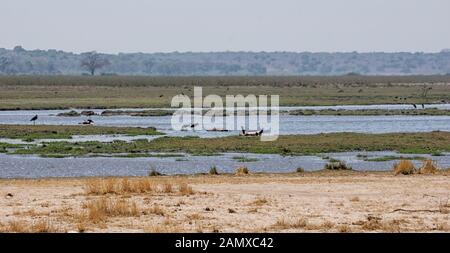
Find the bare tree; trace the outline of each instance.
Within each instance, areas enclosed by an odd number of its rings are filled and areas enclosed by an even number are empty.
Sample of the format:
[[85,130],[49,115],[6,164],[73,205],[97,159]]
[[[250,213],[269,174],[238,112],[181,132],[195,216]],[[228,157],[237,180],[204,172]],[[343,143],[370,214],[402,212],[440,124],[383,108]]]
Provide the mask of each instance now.
[[95,71],[98,69],[103,67],[109,65],[109,61],[101,56],[101,55],[93,51],[94,52],[89,52],[84,54],[84,57],[81,62],[81,66],[85,68],[90,72],[92,76],[95,75]]

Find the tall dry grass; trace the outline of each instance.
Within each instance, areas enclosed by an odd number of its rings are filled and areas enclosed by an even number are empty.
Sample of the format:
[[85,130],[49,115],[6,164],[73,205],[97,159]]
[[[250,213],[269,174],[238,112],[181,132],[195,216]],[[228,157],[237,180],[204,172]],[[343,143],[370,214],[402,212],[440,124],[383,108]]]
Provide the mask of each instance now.
[[437,164],[433,160],[429,159],[428,159],[424,161],[422,166],[419,170],[419,173],[422,174],[433,174],[439,171],[440,170]]
[[415,173],[416,171],[416,170],[413,163],[409,160],[402,160],[398,163],[395,163],[393,167],[394,173],[396,175],[402,174],[403,175],[410,175]]
[[87,195],[101,195],[99,196],[110,194],[120,195],[129,194],[157,193],[164,193],[166,194],[177,193],[181,195],[191,195],[196,193],[193,188],[186,183],[181,181],[176,185],[172,184],[171,182],[165,181],[157,183],[150,179],[144,178],[134,178],[130,179],[126,178],[121,179],[117,178],[109,178],[105,179],[91,179],[87,181],[84,188]]
[[40,220],[28,222],[23,220],[13,220],[9,221],[6,225],[3,225],[0,231],[0,232],[15,233],[54,233],[59,231],[57,227],[52,220],[48,219],[38,219]]
[[180,183],[178,187],[179,193],[182,195],[187,195],[185,196],[191,195],[195,193],[192,187],[185,183]]
[[141,178],[132,180],[128,179],[106,178],[108,179],[92,179],[88,180],[85,186],[85,193],[89,195],[97,195],[116,194],[139,193],[149,193],[154,191],[156,187],[150,179]]
[[116,199],[110,198],[103,197],[91,201],[86,204],[87,212],[87,216],[90,221],[94,223],[105,222],[108,217],[124,216],[127,217],[136,217],[140,215],[140,209],[136,203],[136,202],[123,199]]

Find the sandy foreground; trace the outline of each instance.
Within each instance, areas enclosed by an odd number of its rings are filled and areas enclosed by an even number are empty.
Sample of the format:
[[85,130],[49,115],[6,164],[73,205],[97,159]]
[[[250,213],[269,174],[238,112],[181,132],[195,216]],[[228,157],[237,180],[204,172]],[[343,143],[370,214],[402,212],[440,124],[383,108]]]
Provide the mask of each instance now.
[[98,179],[0,180],[0,231],[5,232],[362,232],[450,232],[450,174],[395,176],[390,173],[325,172],[277,175],[211,176],[195,176]]

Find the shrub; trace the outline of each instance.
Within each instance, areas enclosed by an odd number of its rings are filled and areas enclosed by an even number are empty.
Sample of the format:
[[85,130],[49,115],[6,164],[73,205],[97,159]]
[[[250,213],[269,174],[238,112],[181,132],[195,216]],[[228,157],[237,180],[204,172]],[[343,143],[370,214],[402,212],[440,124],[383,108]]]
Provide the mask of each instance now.
[[326,170],[352,170],[352,167],[347,165],[345,162],[341,161],[337,162],[335,162],[327,163],[324,168]]
[[393,167],[393,168],[395,175],[403,174],[404,175],[408,175],[413,174],[417,171],[416,170],[413,163],[409,160],[402,160],[398,163],[395,163]]

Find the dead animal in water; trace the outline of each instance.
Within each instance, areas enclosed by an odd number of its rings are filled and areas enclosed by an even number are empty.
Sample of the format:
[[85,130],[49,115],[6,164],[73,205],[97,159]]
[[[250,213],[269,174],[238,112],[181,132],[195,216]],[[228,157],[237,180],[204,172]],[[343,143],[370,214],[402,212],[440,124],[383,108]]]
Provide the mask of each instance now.
[[262,135],[262,134],[264,130],[264,129],[259,130],[261,131],[248,131],[246,130],[242,127],[241,126],[242,130],[240,134],[240,136],[258,136]]

